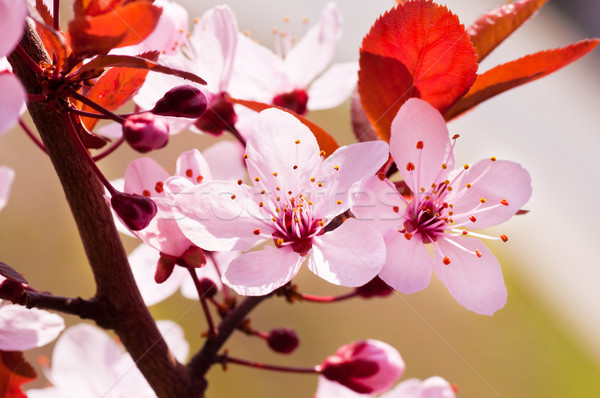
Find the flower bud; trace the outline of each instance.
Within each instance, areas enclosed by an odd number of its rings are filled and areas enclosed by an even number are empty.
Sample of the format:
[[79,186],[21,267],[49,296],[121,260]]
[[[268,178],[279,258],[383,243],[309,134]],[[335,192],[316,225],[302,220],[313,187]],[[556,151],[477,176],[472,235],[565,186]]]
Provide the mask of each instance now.
[[6,279],[0,283],[0,299],[7,300],[13,302],[18,299],[22,297],[25,291],[25,288],[22,283],[11,279]]
[[149,112],[143,112],[145,113],[135,114],[128,117],[123,124],[123,134],[126,141],[136,150],[143,153],[166,146],[169,139],[169,126],[164,119]]
[[355,289],[357,294],[361,297],[366,298],[370,298],[376,296],[383,297],[388,295],[392,293],[393,288],[388,285],[380,278],[377,276],[366,284]]
[[209,103],[209,109],[195,122],[195,126],[199,129],[209,134],[218,135],[222,134],[224,130],[229,130],[234,126],[237,121],[237,117],[232,103],[226,98],[224,92],[212,97]]
[[329,380],[337,382],[358,393],[365,394],[382,392],[390,388],[403,373],[405,368],[404,363],[397,350],[385,343],[370,339],[352,343],[339,348],[334,355],[327,358],[320,366],[320,373]]
[[167,255],[161,252],[157,265],[154,278],[156,283],[160,284],[164,282],[169,278],[173,271],[176,263],[176,258],[172,256]]
[[119,217],[128,228],[133,231],[138,231],[147,227],[157,212],[157,207],[153,200],[144,196],[134,195],[118,192],[113,192],[111,199],[111,205]]
[[190,118],[199,118],[207,110],[207,97],[198,89],[189,85],[182,85],[173,88],[165,93],[163,97],[157,101],[151,112],[157,115]]
[[201,297],[209,299],[215,296],[218,291],[218,287],[217,286],[211,279],[207,278],[203,278],[199,280],[198,287],[198,293]]
[[206,258],[202,249],[192,244],[177,260],[177,265],[184,266],[182,267],[200,268],[206,265]]
[[297,348],[299,344],[299,340],[297,335],[294,330],[287,328],[278,328],[270,331],[267,337],[267,342],[270,348],[279,353],[288,354],[292,352]]

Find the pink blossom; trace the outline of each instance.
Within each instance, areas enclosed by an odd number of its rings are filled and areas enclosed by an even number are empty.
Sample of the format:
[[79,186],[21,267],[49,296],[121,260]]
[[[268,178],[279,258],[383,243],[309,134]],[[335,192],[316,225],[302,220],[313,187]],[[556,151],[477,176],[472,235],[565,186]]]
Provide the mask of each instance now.
[[[6,301],[0,300],[0,350],[7,351],[21,351],[45,345],[54,340],[64,328],[64,322],[61,317],[43,310],[35,309],[28,309],[19,305],[14,305]],[[5,279],[0,276],[0,283]]]
[[368,340],[354,342],[340,347],[333,356],[328,357],[319,367],[320,379],[327,379],[342,387],[341,391],[349,389],[360,394],[380,393],[389,389],[404,372],[405,365],[399,353],[392,346],[377,340]]
[[360,143],[340,148],[325,160],[321,155],[318,144],[309,129],[289,113],[274,109],[269,109],[259,113],[254,130],[247,142],[245,159],[253,186],[237,183],[218,181],[197,186],[182,192],[174,200],[179,214],[177,222],[184,234],[193,242],[208,250],[216,251],[239,250],[246,251],[265,240],[274,242],[276,247],[266,246],[261,250],[244,253],[230,264],[223,277],[223,282],[242,295],[265,295],[292,280],[307,256],[309,270],[332,283],[353,287],[363,285],[377,274],[385,257],[383,242],[379,233],[364,223],[351,218],[336,229],[329,231],[326,224],[348,209],[348,190],[353,183],[376,172],[387,159],[387,144],[380,142]]
[[[476,238],[507,239],[504,235],[495,238],[476,233],[471,230],[500,224],[513,216],[531,196],[531,182],[529,174],[517,163],[490,158],[454,170],[453,148],[456,136],[451,141],[444,119],[438,111],[422,100],[412,98],[402,106],[392,124],[390,151],[406,183],[414,194],[414,200],[407,201],[389,181],[372,178],[357,186],[353,200],[352,211],[359,218],[373,220],[383,232],[388,252],[385,264],[379,275],[389,285],[402,292],[410,294],[424,289],[429,283],[432,269],[458,303],[475,312],[490,315],[505,305],[507,293],[499,263],[493,254]],[[433,252],[433,259],[428,249]]]
[[307,110],[325,109],[337,106],[350,95],[356,84],[358,66],[357,62],[351,62],[336,64],[325,70],[332,61],[337,43],[341,36],[341,16],[335,2],[328,2],[323,11],[320,21],[314,26],[293,46],[291,32],[282,32],[282,40],[276,35],[276,49],[275,53],[242,34],[239,35],[233,75],[230,86],[230,92],[234,97],[245,98],[286,107],[300,114],[304,114]]
[[[49,388],[28,390],[27,394],[29,398],[95,398],[99,397],[112,398],[154,398],[156,395],[143,376],[128,353],[111,337],[96,327],[88,324],[80,324],[67,329],[58,340],[54,349],[51,368],[47,370],[46,375],[52,384]],[[183,331],[176,323],[169,321],[158,321],[157,326],[178,361],[185,361],[189,352],[189,347],[183,336]]]
[[10,193],[15,174],[13,170],[6,166],[0,166],[0,211],[6,206]]
[[400,383],[390,390],[380,395],[376,394],[359,394],[335,382],[328,380],[324,377],[320,377],[319,380],[316,398],[418,398],[456,398],[455,389],[445,380],[438,376],[434,376],[422,381],[415,379],[408,379]]

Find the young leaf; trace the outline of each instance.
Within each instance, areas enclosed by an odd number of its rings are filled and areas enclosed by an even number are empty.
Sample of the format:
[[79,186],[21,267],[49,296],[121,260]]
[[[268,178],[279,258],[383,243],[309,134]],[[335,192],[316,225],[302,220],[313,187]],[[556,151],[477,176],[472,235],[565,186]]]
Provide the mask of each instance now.
[[35,379],[37,376],[30,364],[25,361],[22,352],[8,351],[0,351],[0,396],[6,398],[28,398],[21,389],[22,385]]
[[479,63],[497,46],[535,13],[540,8],[548,1],[546,0],[524,0],[516,3],[507,4],[493,10],[477,19],[467,30],[469,36],[475,47]]
[[545,76],[575,61],[591,51],[600,43],[600,39],[586,39],[563,48],[538,52],[498,66],[478,76],[476,81],[467,94],[445,113],[446,120],[450,120],[486,100],[505,91]]
[[321,150],[325,151],[326,155],[327,156],[334,152],[339,146],[333,137],[328,134],[324,129],[305,118],[285,108],[255,101],[245,100],[230,98],[230,101],[235,104],[239,104],[244,106],[257,112],[260,112],[266,109],[275,108],[282,110],[291,114],[294,116],[310,129],[317,141]]
[[19,273],[11,267],[4,263],[0,261],[0,275],[4,276],[5,278],[10,279],[16,281],[20,283],[26,284],[28,283],[26,279]]
[[360,66],[358,88],[365,111],[380,138],[389,140],[391,123],[401,105],[410,97],[418,97],[429,102],[443,113],[459,98],[466,93],[475,80],[477,67],[475,50],[458,18],[444,7],[427,0],[415,0],[396,7],[386,13],[377,20],[363,41],[360,53]]
[[166,74],[173,75],[189,80],[199,84],[206,84],[206,81],[195,74],[161,65],[151,60],[139,56],[117,55],[99,55],[71,74],[69,76],[80,75],[87,71],[107,67],[121,67],[143,69]]
[[124,3],[112,1],[111,5],[101,4],[96,1],[77,1],[74,5],[75,17],[69,24],[68,35],[70,44],[73,51],[80,59],[98,54],[104,54],[114,48],[137,44],[144,40],[154,29],[162,12],[162,8],[154,5],[151,0],[136,0]]

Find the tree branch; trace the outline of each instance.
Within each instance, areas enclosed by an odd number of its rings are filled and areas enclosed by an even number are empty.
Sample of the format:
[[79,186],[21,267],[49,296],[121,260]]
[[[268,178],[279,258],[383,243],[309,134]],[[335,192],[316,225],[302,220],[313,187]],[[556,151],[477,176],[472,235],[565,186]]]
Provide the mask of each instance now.
[[[90,316],[101,326],[113,328],[139,368],[159,397],[178,398],[202,397],[203,388],[194,384],[186,368],[175,360],[164,341],[140,295],[128,264],[127,257],[115,227],[110,210],[105,201],[103,188],[88,162],[80,152],[71,138],[62,116],[55,111],[47,111],[44,103],[30,102],[28,108],[59,178],[77,226],[90,265],[94,275],[97,289],[95,300],[104,310]],[[8,57],[14,72],[21,79],[28,93],[36,94],[42,92],[40,82],[28,64],[15,52]],[[20,45],[35,62],[51,62],[29,21]]]

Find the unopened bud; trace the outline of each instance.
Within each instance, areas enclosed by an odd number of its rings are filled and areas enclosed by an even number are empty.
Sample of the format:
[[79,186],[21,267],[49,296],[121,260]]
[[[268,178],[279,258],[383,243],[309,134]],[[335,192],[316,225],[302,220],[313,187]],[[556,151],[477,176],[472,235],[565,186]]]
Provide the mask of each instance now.
[[176,259],[172,256],[167,255],[160,252],[160,256],[157,265],[154,278],[156,283],[163,283],[169,278],[173,271],[176,263]]
[[231,130],[237,121],[237,116],[234,110],[233,104],[225,97],[224,93],[220,93],[212,98],[209,103],[209,109],[195,122],[195,126],[199,129],[209,134],[218,135],[222,134],[224,130]]
[[299,340],[297,335],[294,330],[287,328],[278,328],[270,331],[267,337],[267,342],[270,348],[277,352],[281,353],[288,354],[292,352],[297,348],[299,344]]
[[337,382],[358,393],[362,394],[379,393],[389,389],[404,372],[405,365],[397,350],[385,343],[375,340],[363,340],[340,347],[333,356],[328,357],[320,366],[320,373],[329,380]]
[[25,288],[22,283],[11,279],[5,279],[0,285],[0,299],[7,300],[13,302],[18,299],[22,297],[25,291]]
[[177,265],[185,267],[198,268],[203,267],[206,263],[206,259],[204,253],[202,249],[196,246],[190,246],[177,260]]
[[123,124],[123,135],[128,144],[136,150],[142,153],[161,148],[167,145],[169,138],[169,124],[161,117],[157,116],[150,112],[139,113],[128,117]]
[[118,192],[113,192],[111,199],[111,205],[119,217],[130,230],[134,231],[138,231],[147,227],[157,212],[157,207],[153,200],[144,196],[134,195]]
[[217,286],[211,279],[207,278],[203,278],[199,280],[198,287],[198,293],[200,297],[209,299],[215,296],[218,290]]
[[151,112],[157,115],[190,118],[199,118],[207,110],[207,97],[198,89],[189,85],[182,85],[173,88],[165,93],[161,99],[157,101]]
[[380,278],[377,276],[366,284],[355,289],[357,294],[361,297],[366,298],[370,298],[376,296],[383,297],[388,295],[392,293],[393,288],[391,287]]

